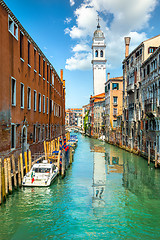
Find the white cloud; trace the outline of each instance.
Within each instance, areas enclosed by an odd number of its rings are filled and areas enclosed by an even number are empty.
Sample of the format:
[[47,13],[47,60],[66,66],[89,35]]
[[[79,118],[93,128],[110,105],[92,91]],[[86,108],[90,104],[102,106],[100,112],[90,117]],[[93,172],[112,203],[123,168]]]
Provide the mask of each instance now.
[[74,47],[72,49],[73,52],[78,52],[85,51],[89,51],[87,52],[91,51],[91,47],[90,49],[89,45],[81,43],[78,44]]
[[75,2],[74,0],[70,0],[70,6],[74,6]]
[[72,20],[72,18],[68,17],[70,18],[65,18],[67,19],[63,22],[69,24]]
[[[84,2],[76,9],[74,13],[76,20],[76,24],[70,28],[65,28],[65,33],[70,35],[71,38],[75,40],[81,40],[81,43],[77,43],[72,49],[75,54],[66,60],[66,69],[73,70],[86,68],[87,65],[89,69],[91,64],[83,64],[89,62],[89,57],[91,60],[91,52],[89,52],[89,45],[91,46],[91,40],[87,48],[86,42],[86,38],[92,40],[93,32],[95,31],[97,23],[97,12],[99,12],[101,19],[100,24],[101,28],[104,32],[106,39],[106,52],[108,68],[115,68],[121,66],[121,61],[123,60],[125,48],[124,47],[124,36],[131,36],[131,50],[147,38],[145,30],[148,26],[151,15],[155,8],[158,0],[113,0],[84,0]],[[85,51],[82,56],[81,51]]]
[[66,60],[66,64],[65,68],[69,70],[75,70],[79,69],[80,70],[84,70],[91,69],[91,62],[92,54],[90,53],[75,53],[74,56]]

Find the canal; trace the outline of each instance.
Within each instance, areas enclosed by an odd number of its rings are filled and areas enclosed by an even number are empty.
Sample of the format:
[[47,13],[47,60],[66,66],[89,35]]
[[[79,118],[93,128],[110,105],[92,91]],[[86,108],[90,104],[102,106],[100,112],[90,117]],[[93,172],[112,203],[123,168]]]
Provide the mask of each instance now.
[[7,240],[52,239],[124,239],[160,239],[160,170],[155,170],[152,164],[148,167],[146,160],[115,147],[93,139],[78,134],[79,141],[77,149],[75,150],[74,161],[72,165],[67,172],[65,179],[58,178],[51,187],[43,188],[23,188],[11,195],[5,204],[0,207],[0,240]]

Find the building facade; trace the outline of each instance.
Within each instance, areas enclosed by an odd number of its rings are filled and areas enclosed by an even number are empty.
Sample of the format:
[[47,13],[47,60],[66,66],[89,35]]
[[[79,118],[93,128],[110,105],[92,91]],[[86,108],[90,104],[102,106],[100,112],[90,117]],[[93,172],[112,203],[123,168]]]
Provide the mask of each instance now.
[[104,93],[104,85],[106,81],[106,67],[105,50],[106,46],[105,43],[105,39],[104,34],[100,28],[99,22],[98,24],[97,29],[94,33],[92,47],[92,58],[93,76],[93,94],[94,96],[99,94]]
[[150,149],[151,156],[155,154],[155,147],[157,147],[157,152],[160,157],[160,75],[159,77],[160,69],[160,46],[147,60],[143,62],[141,69],[141,73],[142,77],[141,82],[141,91],[140,91],[142,102],[142,115],[140,129],[140,150],[145,153],[149,153],[148,152],[149,147]]
[[90,99],[90,108],[88,118],[88,129],[87,134],[90,136],[96,137],[96,138],[100,137],[104,135],[104,124],[105,102],[105,93],[103,93],[95,96],[91,96]]
[[108,76],[108,79],[105,85],[105,136],[107,141],[111,141],[113,142],[118,140],[119,138],[119,143],[121,143],[120,138],[121,140],[121,122],[123,102],[123,77],[109,78]]
[[29,149],[31,150],[33,154],[43,150],[43,140],[50,140],[65,133],[65,82],[63,79],[63,72],[61,69],[61,78],[52,65],[31,37],[4,2],[1,0],[0,3],[0,49],[0,74],[1,78],[0,85],[0,134],[1,138],[0,145],[0,155],[5,156],[8,154],[23,152]]
[[140,150],[142,141],[141,140],[141,119],[144,113],[142,109],[142,95],[139,93],[141,92],[142,76],[141,68],[144,61],[157,49],[160,44],[160,35],[154,37],[143,42],[129,54],[129,48],[130,38],[125,38],[126,51],[125,58],[123,62],[123,77],[124,81],[123,90],[124,88],[123,95],[123,125],[122,132],[123,130],[122,141],[123,145],[135,150]]

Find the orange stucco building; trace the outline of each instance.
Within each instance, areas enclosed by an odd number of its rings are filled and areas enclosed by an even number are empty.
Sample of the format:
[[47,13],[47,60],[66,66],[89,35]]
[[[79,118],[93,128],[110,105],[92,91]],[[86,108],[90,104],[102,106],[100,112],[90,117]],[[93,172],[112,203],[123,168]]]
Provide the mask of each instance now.
[[42,150],[44,140],[50,140],[63,134],[65,130],[65,82],[63,79],[63,73],[62,69],[60,78],[52,65],[34,41],[4,2],[1,0],[0,3],[0,135],[1,139],[0,144],[0,155],[5,156],[10,153],[24,151],[31,149],[32,153]]
[[114,78],[108,78],[108,79],[105,85],[105,118],[106,134],[106,138],[108,142],[112,134],[111,135],[111,130],[117,131],[118,129],[119,131],[119,126],[121,125],[121,121],[123,102],[123,77],[118,77]]

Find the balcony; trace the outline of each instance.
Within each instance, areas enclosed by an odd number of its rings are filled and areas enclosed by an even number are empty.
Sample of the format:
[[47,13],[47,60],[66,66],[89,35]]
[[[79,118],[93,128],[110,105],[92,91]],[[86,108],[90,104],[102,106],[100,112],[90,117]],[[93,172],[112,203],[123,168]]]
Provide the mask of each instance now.
[[127,88],[127,92],[129,93],[130,92],[134,92],[134,83],[132,83],[128,85]]

